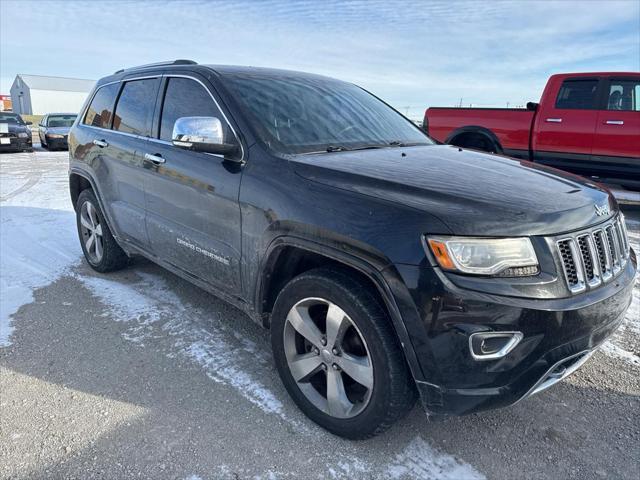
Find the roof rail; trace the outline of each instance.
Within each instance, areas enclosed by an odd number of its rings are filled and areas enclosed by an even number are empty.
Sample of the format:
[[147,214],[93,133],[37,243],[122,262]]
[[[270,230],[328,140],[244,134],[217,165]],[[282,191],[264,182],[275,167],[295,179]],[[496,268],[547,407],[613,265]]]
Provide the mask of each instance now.
[[143,68],[160,66],[175,65],[197,65],[197,62],[192,60],[182,59],[178,59],[176,60],[159,62],[147,64],[142,65],[119,70],[113,73],[118,74],[130,70],[135,70]]

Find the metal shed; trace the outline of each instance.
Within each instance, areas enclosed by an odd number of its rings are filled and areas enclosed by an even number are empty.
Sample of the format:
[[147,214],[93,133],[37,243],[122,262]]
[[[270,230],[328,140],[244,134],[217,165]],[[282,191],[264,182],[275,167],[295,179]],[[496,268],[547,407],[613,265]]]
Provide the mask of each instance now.
[[52,112],[78,112],[96,81],[93,80],[35,75],[17,74],[10,90],[13,111],[20,114],[35,115],[42,115]]

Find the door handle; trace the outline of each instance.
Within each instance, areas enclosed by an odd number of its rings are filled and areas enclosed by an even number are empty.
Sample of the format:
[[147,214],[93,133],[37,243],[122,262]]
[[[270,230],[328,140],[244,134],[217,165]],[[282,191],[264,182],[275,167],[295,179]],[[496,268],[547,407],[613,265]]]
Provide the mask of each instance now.
[[546,122],[553,123],[562,123],[562,119],[560,118],[548,118],[547,117]]
[[109,143],[103,140],[93,140],[93,144],[101,148],[107,147]]
[[620,120],[607,120],[605,123],[609,125],[624,125],[624,121]]
[[145,160],[148,160],[156,164],[162,164],[166,161],[161,155],[157,154],[153,154],[145,153],[144,156]]

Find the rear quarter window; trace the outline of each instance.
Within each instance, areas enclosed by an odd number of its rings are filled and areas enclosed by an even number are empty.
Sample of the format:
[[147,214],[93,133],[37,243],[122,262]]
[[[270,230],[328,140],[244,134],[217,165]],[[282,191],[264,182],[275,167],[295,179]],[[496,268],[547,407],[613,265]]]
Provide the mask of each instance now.
[[584,80],[564,80],[557,97],[555,107],[558,109],[597,109],[597,103],[598,79],[586,79]]
[[83,123],[86,125],[103,128],[109,128],[110,126],[116,96],[120,85],[119,83],[116,83],[100,87],[94,96],[87,110]]

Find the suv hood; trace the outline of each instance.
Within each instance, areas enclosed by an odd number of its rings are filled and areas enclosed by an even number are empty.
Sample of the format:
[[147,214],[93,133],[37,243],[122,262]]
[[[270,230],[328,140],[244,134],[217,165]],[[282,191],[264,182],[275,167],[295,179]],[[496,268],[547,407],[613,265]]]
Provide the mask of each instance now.
[[[297,174],[312,181],[405,205],[428,213],[438,218],[449,227],[452,234],[484,236],[544,235],[557,234],[579,229],[599,223],[614,215],[617,208],[616,200],[606,189],[581,177],[529,162],[488,154],[469,151],[446,145],[424,146],[300,155],[293,156],[290,163]],[[596,214],[595,206],[609,205],[610,213],[600,216]]]

